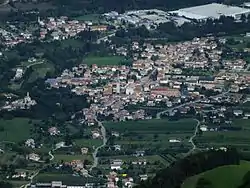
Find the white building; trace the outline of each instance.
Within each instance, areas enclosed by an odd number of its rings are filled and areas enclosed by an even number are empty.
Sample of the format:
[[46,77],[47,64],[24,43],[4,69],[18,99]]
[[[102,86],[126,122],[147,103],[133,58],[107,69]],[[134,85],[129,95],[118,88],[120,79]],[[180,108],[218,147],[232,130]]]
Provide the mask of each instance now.
[[250,9],[233,6],[230,6],[222,4],[214,3],[210,3],[212,4],[209,4],[198,6],[180,9],[175,11],[169,12],[172,14],[179,15],[177,16],[188,18],[186,19],[199,20],[205,20],[210,18],[213,19],[218,19],[222,16],[227,16],[232,17],[236,19],[240,19],[242,15],[246,15],[246,16],[250,13]]

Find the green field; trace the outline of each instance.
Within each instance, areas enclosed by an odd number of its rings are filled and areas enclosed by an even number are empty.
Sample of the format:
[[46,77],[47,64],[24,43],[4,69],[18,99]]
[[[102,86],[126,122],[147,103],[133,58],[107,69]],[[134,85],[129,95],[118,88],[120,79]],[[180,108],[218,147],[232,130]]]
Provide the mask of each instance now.
[[99,57],[89,56],[84,59],[84,63],[88,65],[92,65],[95,64],[99,66],[110,65],[117,65],[121,64],[121,63],[124,59],[123,57],[119,56],[111,56]]
[[6,120],[0,119],[0,127],[1,127],[5,130],[1,132],[0,133],[0,141],[4,141],[19,142],[29,138],[30,136],[30,131],[31,125],[28,123],[29,119],[25,118],[15,118],[11,120]]
[[241,183],[243,177],[249,170],[250,172],[250,162],[242,161],[240,165],[231,165],[220,167],[200,174],[189,178],[183,183],[182,188],[195,188],[197,182],[200,177],[204,178],[208,180],[212,183],[213,187],[214,188],[238,188],[238,187]]

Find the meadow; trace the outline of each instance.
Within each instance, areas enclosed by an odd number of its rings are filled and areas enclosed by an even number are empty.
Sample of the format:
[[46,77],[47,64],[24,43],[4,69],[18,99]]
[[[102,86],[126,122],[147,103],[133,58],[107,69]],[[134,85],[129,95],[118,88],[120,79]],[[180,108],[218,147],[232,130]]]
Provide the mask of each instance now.
[[245,174],[249,171],[250,171],[250,162],[244,161],[242,161],[240,165],[229,165],[216,168],[205,172],[194,176],[189,178],[183,183],[182,188],[195,188],[198,180],[200,178],[204,178],[208,180],[212,183],[212,187],[215,188],[238,188],[239,185],[241,185],[242,179]]

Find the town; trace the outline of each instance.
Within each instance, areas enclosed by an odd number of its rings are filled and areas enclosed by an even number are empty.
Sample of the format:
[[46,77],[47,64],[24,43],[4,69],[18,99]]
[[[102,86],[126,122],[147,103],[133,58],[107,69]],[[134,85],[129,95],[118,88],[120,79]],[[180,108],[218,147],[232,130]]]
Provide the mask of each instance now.
[[[232,18],[238,24],[249,18],[250,10],[246,4],[239,7],[214,3],[205,5],[169,11],[154,9],[132,10],[121,13],[114,11],[100,14],[97,21],[92,18],[82,20],[63,15],[46,17],[35,14],[35,19],[21,28],[18,22],[9,22],[6,27],[1,27],[1,59],[4,63],[0,68],[5,73],[0,78],[4,85],[0,92],[0,179],[21,188],[64,187],[76,188],[85,187],[106,187],[110,188],[133,187],[153,177],[160,170],[187,156],[204,151],[227,151],[233,146],[244,156],[250,152],[248,133],[249,132],[250,104],[249,86],[250,82],[250,44],[249,31],[231,35],[216,35],[210,34],[195,37],[190,40],[178,40],[174,41],[164,40],[166,36],[138,38],[138,35],[125,42],[119,36],[119,31],[128,32],[132,29],[142,28],[154,33],[163,24],[173,23],[174,27],[180,28],[188,24],[194,25],[211,20],[219,19],[223,16]],[[206,11],[219,8],[220,12]]]

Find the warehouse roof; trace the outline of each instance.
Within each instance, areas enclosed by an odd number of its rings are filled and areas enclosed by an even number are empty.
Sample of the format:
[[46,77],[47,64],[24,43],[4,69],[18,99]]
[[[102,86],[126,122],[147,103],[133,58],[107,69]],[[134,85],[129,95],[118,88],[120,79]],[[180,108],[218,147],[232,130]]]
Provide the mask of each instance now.
[[246,14],[250,12],[250,9],[243,8],[239,7],[224,5],[222,4],[213,3],[209,4],[198,6],[187,8],[180,9],[176,11],[172,11],[171,13],[177,13],[178,15],[186,17],[192,19],[201,19],[214,18],[218,18],[222,15],[229,16],[233,16],[242,14]]

